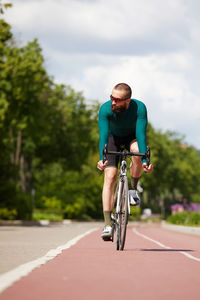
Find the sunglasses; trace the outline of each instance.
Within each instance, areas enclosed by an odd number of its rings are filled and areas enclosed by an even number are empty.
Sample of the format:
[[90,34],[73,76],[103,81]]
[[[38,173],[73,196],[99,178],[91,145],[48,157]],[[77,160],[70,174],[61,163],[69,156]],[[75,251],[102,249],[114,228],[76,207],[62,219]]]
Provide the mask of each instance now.
[[124,98],[116,98],[111,95],[110,96],[111,101],[116,101],[114,102],[119,103],[127,100],[131,98],[130,97]]

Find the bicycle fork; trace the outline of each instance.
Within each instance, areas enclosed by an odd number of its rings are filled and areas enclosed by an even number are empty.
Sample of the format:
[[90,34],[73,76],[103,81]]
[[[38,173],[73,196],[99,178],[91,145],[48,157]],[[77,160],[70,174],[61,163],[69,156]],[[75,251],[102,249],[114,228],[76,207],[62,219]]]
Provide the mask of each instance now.
[[[117,199],[116,212],[117,214],[120,213],[120,201],[121,197],[120,197],[123,192],[124,192],[124,187],[126,183],[128,186],[128,179],[126,175],[120,175],[119,190],[118,188]],[[130,208],[129,193],[128,195],[128,212],[129,216],[131,213]],[[127,188],[128,190],[128,187]]]

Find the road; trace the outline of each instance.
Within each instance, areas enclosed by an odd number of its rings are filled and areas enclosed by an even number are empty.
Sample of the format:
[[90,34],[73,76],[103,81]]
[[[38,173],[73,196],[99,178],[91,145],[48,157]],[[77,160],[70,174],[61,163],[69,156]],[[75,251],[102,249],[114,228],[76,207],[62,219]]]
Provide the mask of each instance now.
[[93,222],[75,222],[73,223],[69,223],[65,225],[56,224],[54,225],[41,227],[39,226],[0,226],[0,253],[1,257],[0,262],[0,274],[4,273],[20,265],[38,258],[46,254],[50,249],[54,249],[59,246],[64,244],[78,235],[83,233],[92,228],[98,227],[103,225],[101,223]]
[[[79,224],[70,224],[72,230],[74,226],[80,229],[82,233],[93,228],[96,229],[84,236],[80,236],[80,231],[78,240],[73,239],[75,245],[71,245],[69,238],[64,251],[60,253],[52,254],[51,260],[47,261],[42,265],[40,265],[27,275],[16,281],[9,287],[0,294],[0,299],[4,300],[9,299],[21,300],[52,299],[79,299],[84,300],[97,299],[132,299],[136,300],[153,299],[174,299],[179,300],[190,299],[194,300],[199,299],[200,289],[200,237],[198,236],[175,232],[164,229],[157,225],[149,225],[139,224],[136,226],[129,225],[126,244],[125,251],[115,251],[115,243],[107,242],[103,242],[100,238],[101,229],[98,227],[103,224],[95,223],[85,223]],[[65,226],[60,228],[44,228],[39,230],[46,230],[46,234],[43,237],[42,245],[47,244],[47,240],[52,239],[56,248],[59,243],[63,244],[63,233],[69,229]],[[39,228],[29,228],[31,237],[31,231],[36,232]],[[53,236],[56,231],[59,232],[57,240]],[[4,278],[4,273],[0,278]]]

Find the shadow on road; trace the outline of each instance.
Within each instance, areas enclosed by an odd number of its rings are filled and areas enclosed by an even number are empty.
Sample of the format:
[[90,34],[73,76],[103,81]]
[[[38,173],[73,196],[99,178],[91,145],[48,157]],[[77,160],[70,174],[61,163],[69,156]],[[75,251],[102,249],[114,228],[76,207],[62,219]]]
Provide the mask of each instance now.
[[194,252],[194,250],[188,249],[140,249],[140,251],[155,252],[181,252],[179,251],[188,252]]

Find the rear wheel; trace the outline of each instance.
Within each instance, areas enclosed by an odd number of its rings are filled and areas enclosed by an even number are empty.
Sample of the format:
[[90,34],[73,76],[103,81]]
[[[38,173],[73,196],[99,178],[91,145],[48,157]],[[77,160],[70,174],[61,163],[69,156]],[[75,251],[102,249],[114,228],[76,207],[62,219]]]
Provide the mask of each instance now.
[[117,225],[116,230],[116,250],[119,250],[120,248],[120,237],[121,235],[119,225]]
[[115,226],[115,221],[113,221],[112,228],[112,242],[114,242],[114,238],[115,228],[116,224]]

